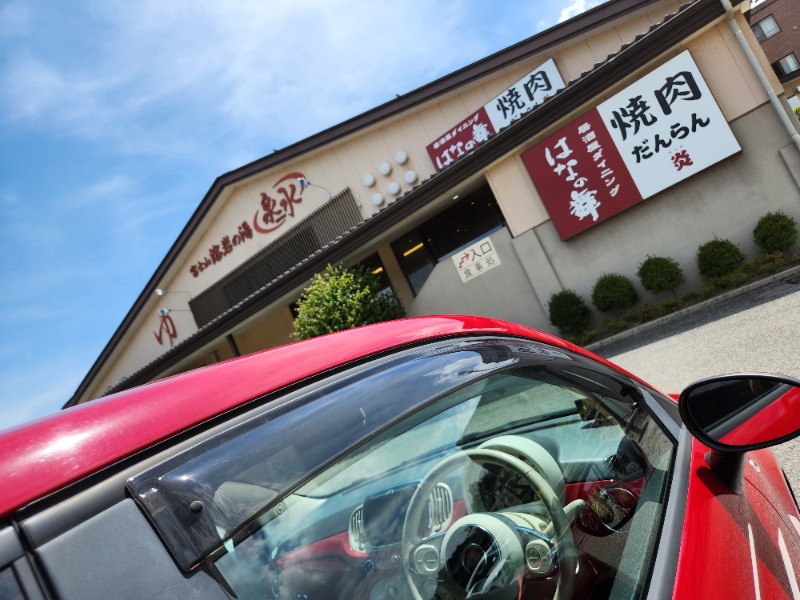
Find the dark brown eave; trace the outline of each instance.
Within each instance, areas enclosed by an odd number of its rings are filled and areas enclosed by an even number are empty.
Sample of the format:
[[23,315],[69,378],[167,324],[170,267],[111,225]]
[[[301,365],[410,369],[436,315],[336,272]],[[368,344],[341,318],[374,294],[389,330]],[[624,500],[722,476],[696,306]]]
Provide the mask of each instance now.
[[[432,199],[446,193],[472,174],[477,173],[547,128],[676,45],[690,35],[724,14],[720,0],[697,0],[666,20],[569,85],[550,101],[540,106],[443,172],[437,174],[382,211],[367,220],[352,232],[307,260],[303,264],[246,301],[231,309],[173,348],[115,386],[111,391],[120,391],[152,380],[302,284],[315,272],[350,255],[366,242],[387,231],[413,214]],[[627,13],[647,5],[656,4],[656,0],[613,0],[574,19],[370,111],[273,154],[221,176],[217,179],[109,342],[65,407],[76,404],[107,360],[192,236],[200,226],[215,200],[226,187],[439,96],[492,72],[614,20]],[[744,0],[733,0],[737,6]]]

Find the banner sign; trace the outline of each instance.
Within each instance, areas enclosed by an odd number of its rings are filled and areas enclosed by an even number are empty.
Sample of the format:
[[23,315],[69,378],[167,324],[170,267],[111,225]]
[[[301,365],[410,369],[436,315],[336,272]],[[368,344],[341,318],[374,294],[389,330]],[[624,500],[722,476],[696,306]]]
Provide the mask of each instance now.
[[562,240],[567,239],[740,151],[740,147],[693,59],[688,49],[522,154],[521,157]]
[[260,203],[252,219],[252,228],[248,220],[243,220],[241,224],[236,224],[236,230],[224,235],[218,242],[211,245],[204,256],[188,268],[190,272],[195,279],[204,271],[222,261],[239,246],[254,238],[254,234],[270,234],[278,229],[288,222],[295,219],[295,207],[301,204],[304,189],[297,181],[305,178],[302,172],[292,172],[283,176],[273,185],[273,189],[269,194],[265,192],[260,192]]
[[425,147],[438,173],[485,141],[502,129],[547,99],[565,86],[553,59],[549,59],[460,123]]

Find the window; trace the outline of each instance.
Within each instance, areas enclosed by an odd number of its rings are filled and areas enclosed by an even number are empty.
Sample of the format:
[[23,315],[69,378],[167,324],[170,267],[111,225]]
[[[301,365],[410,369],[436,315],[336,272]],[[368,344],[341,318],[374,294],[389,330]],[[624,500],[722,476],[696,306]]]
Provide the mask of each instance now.
[[753,32],[755,33],[757,40],[761,43],[780,32],[780,29],[776,21],[772,15],[770,15],[762,19],[752,26]]
[[423,241],[421,234],[417,229],[390,244],[414,294],[418,294],[435,266],[436,261],[432,253]]
[[646,390],[611,369],[565,351],[540,344],[502,339],[469,339],[434,343],[363,365],[277,403],[275,408],[132,479],[128,485],[185,569],[202,562],[242,600],[270,598],[321,598],[363,600],[380,597],[435,598],[437,582],[446,578],[457,596],[550,597],[557,584],[559,599],[644,597],[660,529],[674,451],[673,443],[644,407]]
[[392,247],[414,293],[418,294],[436,264],[447,258],[456,251],[480,239],[489,233],[506,225],[502,213],[488,185],[484,185],[408,234],[394,241]]
[[800,69],[800,64],[794,53],[792,53],[784,57],[779,60],[778,63],[780,70],[780,75],[786,75]]

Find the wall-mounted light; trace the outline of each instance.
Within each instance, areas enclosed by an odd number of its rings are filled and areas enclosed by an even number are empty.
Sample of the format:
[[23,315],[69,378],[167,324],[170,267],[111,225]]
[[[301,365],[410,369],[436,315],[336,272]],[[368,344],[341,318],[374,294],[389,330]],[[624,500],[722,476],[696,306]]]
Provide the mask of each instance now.
[[372,195],[371,200],[374,206],[380,206],[384,204],[384,197],[382,193],[376,192],[376,193]]
[[395,158],[396,162],[400,165],[405,165],[409,158],[408,153],[404,150],[401,149],[396,151]]
[[399,183],[394,181],[393,181],[389,183],[387,187],[387,191],[394,196],[395,196],[399,195],[401,191],[401,187]]
[[389,162],[385,161],[379,164],[379,171],[382,175],[387,176],[392,173],[392,166]]
[[297,182],[301,189],[303,190],[309,187],[316,187],[324,190],[328,195],[329,199],[332,198],[332,194],[330,190],[322,186],[316,184],[312,184],[307,178],[301,177],[297,178]]
[[163,307],[159,309],[159,315],[163,317],[168,315],[173,312],[191,312],[190,309],[174,309],[166,307]]
[[190,293],[186,291],[174,290],[168,290],[161,288],[156,288],[155,293],[159,296],[165,296],[168,294],[172,294],[177,293],[186,294],[191,301],[192,297]]
[[418,176],[416,172],[412,170],[408,170],[404,175],[404,180],[405,180],[407,184],[411,185],[417,182]]
[[406,257],[422,248],[423,247],[423,243],[419,243],[403,253],[403,256]]

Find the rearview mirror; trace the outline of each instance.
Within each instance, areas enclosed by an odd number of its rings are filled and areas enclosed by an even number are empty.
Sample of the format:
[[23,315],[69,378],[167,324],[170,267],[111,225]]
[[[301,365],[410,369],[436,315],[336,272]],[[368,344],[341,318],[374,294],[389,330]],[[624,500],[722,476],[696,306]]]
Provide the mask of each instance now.
[[686,427],[702,443],[719,452],[736,453],[767,447],[790,440],[800,434],[800,381],[789,377],[766,374],[734,374],[709,378],[693,383],[682,392],[679,399],[679,410]]

